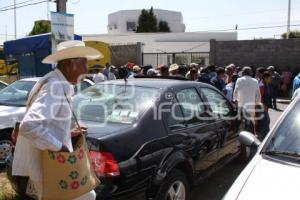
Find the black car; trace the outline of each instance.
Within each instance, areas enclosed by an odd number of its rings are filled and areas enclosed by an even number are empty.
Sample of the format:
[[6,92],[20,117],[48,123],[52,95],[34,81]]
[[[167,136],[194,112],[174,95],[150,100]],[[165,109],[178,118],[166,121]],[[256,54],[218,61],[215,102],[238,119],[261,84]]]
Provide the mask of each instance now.
[[75,96],[73,100],[73,108],[82,124],[88,127],[88,142],[91,160],[95,170],[102,183],[96,190],[100,199],[132,199],[134,195],[142,194],[146,199],[168,200],[178,199],[182,200],[188,199],[189,191],[194,184],[199,182],[230,161],[240,155],[247,159],[246,149],[242,148],[238,140],[239,129],[252,130],[252,122],[238,118],[237,112],[228,100],[220,92],[210,85],[189,81],[163,79],[137,78],[126,81],[122,80],[110,81],[94,85]]

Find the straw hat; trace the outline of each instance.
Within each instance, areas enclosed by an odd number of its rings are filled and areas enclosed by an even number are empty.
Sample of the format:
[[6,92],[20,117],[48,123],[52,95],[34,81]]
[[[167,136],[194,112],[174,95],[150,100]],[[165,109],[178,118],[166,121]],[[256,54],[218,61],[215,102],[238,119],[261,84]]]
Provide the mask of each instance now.
[[86,47],[84,41],[79,41],[71,40],[69,41],[63,42],[57,45],[57,51],[50,55],[45,58],[42,62],[42,63],[49,64],[55,64],[62,60],[64,60],[74,58],[87,58],[87,60],[93,60],[103,58],[103,57],[102,53],[101,53],[95,49],[90,47]]
[[172,64],[169,69],[169,72],[171,72],[179,69],[179,66],[176,64]]
[[270,66],[266,69],[270,71],[275,71],[275,67],[274,66]]
[[135,65],[132,70],[134,71],[132,72],[136,72],[136,73],[141,71],[141,68],[137,65]]

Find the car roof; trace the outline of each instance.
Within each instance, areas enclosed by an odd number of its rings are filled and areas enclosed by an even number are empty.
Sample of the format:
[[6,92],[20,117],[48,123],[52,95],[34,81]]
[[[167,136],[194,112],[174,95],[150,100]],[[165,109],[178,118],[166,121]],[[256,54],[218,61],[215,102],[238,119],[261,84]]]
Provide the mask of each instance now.
[[40,77],[33,77],[29,78],[25,78],[18,80],[21,81],[32,81],[37,82],[42,78]]
[[[161,89],[165,89],[176,86],[189,85],[195,85],[195,84],[199,86],[215,88],[211,86],[211,85],[194,81],[182,80],[166,79],[168,78],[164,79],[158,78],[160,79],[152,78],[134,78],[130,79],[127,79],[127,83],[128,85],[132,84],[136,86],[144,87]],[[124,79],[117,79],[119,80],[104,81],[106,82],[97,83],[97,85],[108,85],[106,84],[113,85],[124,85],[125,83]]]
[[[25,78],[19,80],[21,81],[32,81],[37,82],[43,77],[32,77],[30,78]],[[85,78],[83,81],[86,81],[90,83],[91,84],[95,83],[94,82],[90,80]]]

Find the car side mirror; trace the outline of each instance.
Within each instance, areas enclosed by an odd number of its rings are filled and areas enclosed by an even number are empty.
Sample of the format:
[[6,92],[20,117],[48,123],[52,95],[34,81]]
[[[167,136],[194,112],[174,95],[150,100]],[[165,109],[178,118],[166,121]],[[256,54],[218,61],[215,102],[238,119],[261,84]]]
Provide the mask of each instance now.
[[259,146],[261,142],[257,139],[255,135],[251,133],[246,131],[241,131],[239,135],[239,139],[240,143],[246,146],[250,146],[249,147],[253,146],[257,147]]

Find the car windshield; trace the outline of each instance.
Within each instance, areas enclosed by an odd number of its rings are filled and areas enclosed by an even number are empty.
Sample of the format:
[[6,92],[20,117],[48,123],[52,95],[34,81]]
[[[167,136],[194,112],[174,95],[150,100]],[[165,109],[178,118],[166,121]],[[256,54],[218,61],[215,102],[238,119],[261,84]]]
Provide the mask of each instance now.
[[29,94],[36,82],[32,81],[16,81],[2,90],[0,92],[0,105],[15,106],[26,106],[26,104]]
[[159,94],[159,90],[152,88],[147,88],[135,86],[115,85],[94,85],[78,94],[73,98],[73,107],[76,114],[79,119],[84,121],[88,121],[104,123],[116,123],[131,124],[137,121],[141,116],[146,109],[153,104]]
[[298,102],[290,111],[289,113],[274,134],[267,146],[265,153],[273,155],[288,157],[296,157],[298,160],[300,153],[300,102]]

